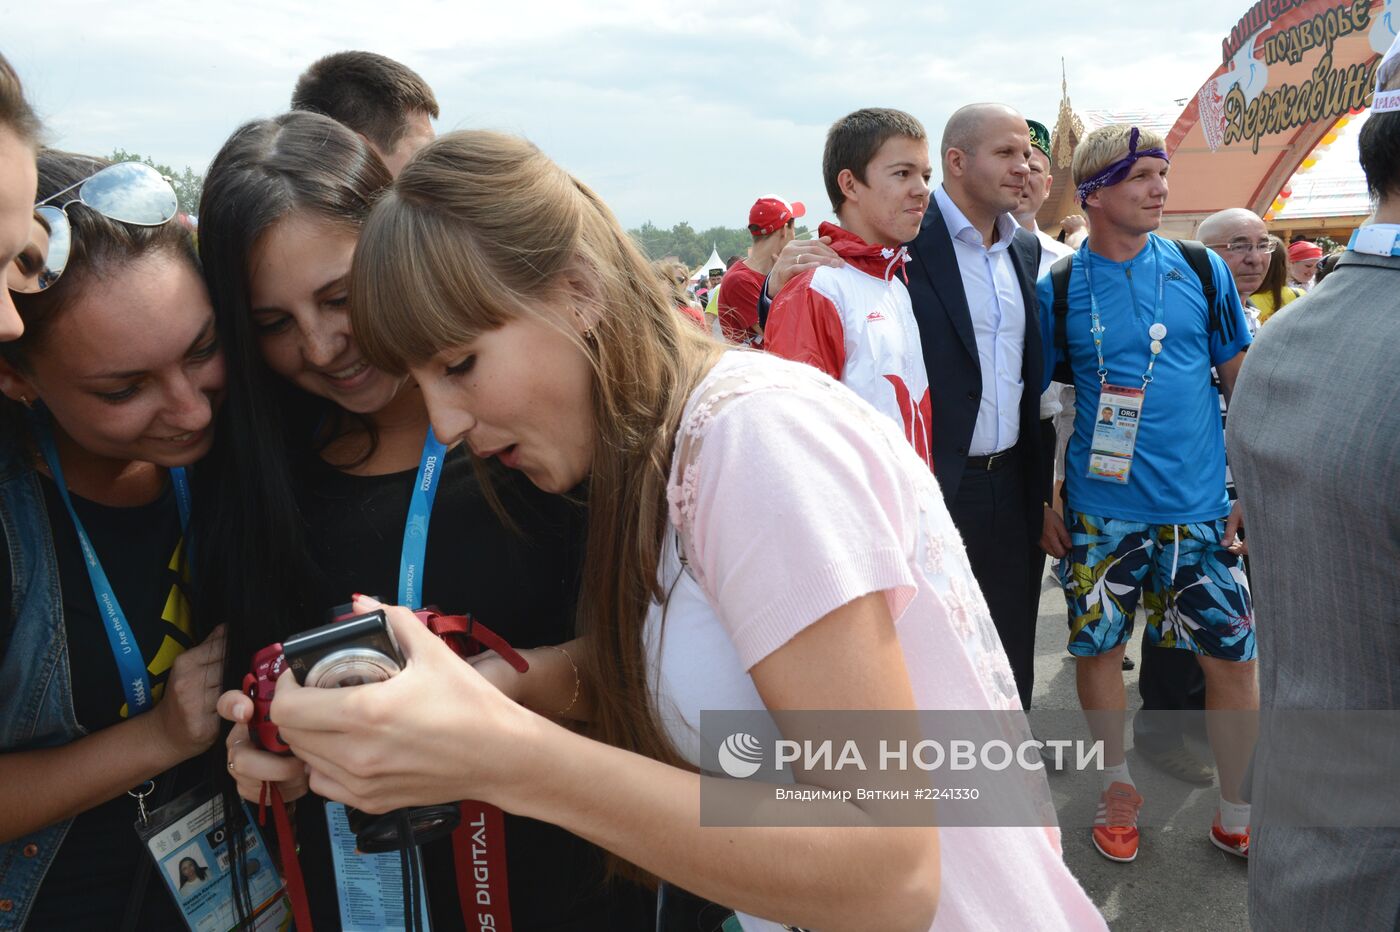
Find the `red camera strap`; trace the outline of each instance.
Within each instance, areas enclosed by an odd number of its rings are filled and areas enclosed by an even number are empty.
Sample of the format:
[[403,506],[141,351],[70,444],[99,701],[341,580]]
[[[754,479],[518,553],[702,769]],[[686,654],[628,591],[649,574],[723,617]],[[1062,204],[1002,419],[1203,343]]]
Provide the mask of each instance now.
[[[508,932],[512,930],[506,855],[504,814],[499,808],[479,801],[464,801],[460,804],[462,823],[452,834],[453,854],[460,908],[468,929],[492,929]],[[426,610],[416,613],[428,628],[464,659],[488,650],[494,650],[514,668],[524,674],[529,665],[504,639],[469,615],[447,616]]]
[[467,929],[512,931],[506,858],[504,813],[497,807],[477,801],[461,802],[462,823],[452,834],[453,851],[460,907]]
[[268,800],[270,794],[283,877],[292,906],[296,929],[300,932],[313,932],[309,903],[297,853],[297,844],[286,806],[276,784],[264,781],[260,796],[258,821],[260,826],[265,825]]
[[425,609],[414,613],[430,631],[439,637],[456,653],[464,659],[474,656],[486,650],[494,650],[520,673],[528,672],[528,663],[500,636],[479,622],[471,615],[442,615],[431,609]]

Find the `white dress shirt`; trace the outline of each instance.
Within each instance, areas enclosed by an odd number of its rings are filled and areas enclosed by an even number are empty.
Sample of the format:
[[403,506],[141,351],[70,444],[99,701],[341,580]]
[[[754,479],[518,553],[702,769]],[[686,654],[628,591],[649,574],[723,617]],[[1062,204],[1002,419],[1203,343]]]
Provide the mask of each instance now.
[[1057,240],[1040,230],[1037,223],[1033,232],[1041,243],[1042,253],[1039,269],[1037,274],[1038,278],[1043,277],[1058,259],[1076,253],[1075,249]]
[[1012,448],[1019,440],[1020,406],[1023,389],[1022,368],[1026,336],[1024,301],[1008,248],[1017,225],[1010,212],[996,218],[996,242],[987,248],[981,235],[940,185],[933,193],[951,238],[974,330],[982,382],[981,402],[967,455],[982,456]]
[[[1074,254],[1076,250],[1053,238],[1039,229],[1035,223],[1033,232],[1041,243],[1042,251],[1038,275],[1038,279],[1044,276],[1059,258]],[[1058,382],[1052,382],[1040,398],[1040,418],[1044,420],[1056,417],[1063,409],[1062,393],[1066,386]]]

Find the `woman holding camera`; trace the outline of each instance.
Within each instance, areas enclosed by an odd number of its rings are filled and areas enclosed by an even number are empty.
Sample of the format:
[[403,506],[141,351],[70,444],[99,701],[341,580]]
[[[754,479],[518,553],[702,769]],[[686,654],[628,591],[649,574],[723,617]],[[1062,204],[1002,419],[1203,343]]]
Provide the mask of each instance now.
[[[255,650],[329,621],[328,611],[358,590],[450,613],[468,613],[520,649],[571,640],[578,509],[567,501],[542,494],[516,476],[495,486],[517,527],[506,528],[477,480],[463,446],[444,447],[431,433],[422,394],[415,382],[369,364],[349,323],[349,270],[361,225],[391,177],[377,156],[355,133],[323,115],[295,112],[245,125],[227,141],[206,176],[200,214],[200,248],[230,366],[230,399],[221,417],[219,442],[199,478],[221,492],[196,540],[223,559],[198,566],[202,607],[230,624],[228,684],[239,683]],[[652,909],[639,888],[620,888],[606,897],[597,849],[555,827],[512,817],[505,824],[510,905],[516,929],[631,927]],[[246,724],[253,708],[245,696],[231,692],[220,709],[237,724],[228,737],[228,767],[244,797],[257,801],[264,781],[278,782],[286,799],[305,793],[304,763],[254,748]],[[297,837],[314,923],[324,929],[341,925],[326,809],[319,799],[296,805]],[[432,927],[442,930],[464,925],[450,838],[423,846]],[[524,651],[537,667],[571,666],[565,651]]]
[[[1012,676],[934,479],[901,436],[855,396],[813,369],[715,344],[683,324],[638,250],[597,196],[523,139],[466,131],[442,137],[420,152],[378,204],[362,232],[353,271],[355,332],[368,359],[409,372],[423,390],[437,435],[520,472],[545,491],[562,493],[587,480],[591,515],[579,612],[582,698],[596,741],[560,727],[526,708],[570,701],[571,678],[460,662],[400,609],[389,610],[409,665],[389,681],[348,690],[314,690],[282,676],[271,711],[283,737],[309,766],[314,790],[375,812],[452,796],[475,797],[579,833],[644,871],[739,911],[742,928],[925,929],[937,918],[951,928],[1103,928],[1102,919],[1064,866],[1053,833],[1039,828],[878,827],[878,815],[857,801],[830,803],[827,827],[701,827],[701,709],[1017,709]],[[755,807],[773,796],[764,784],[726,784]]]
[[225,371],[212,313],[189,234],[176,222],[177,198],[167,182],[148,167],[45,150],[38,158],[38,208],[30,201],[28,217],[40,216],[47,245],[34,241],[8,273],[8,293],[24,322],[23,335],[0,346],[0,522],[8,546],[0,550],[0,761],[6,804],[0,808],[0,928],[183,929],[177,910],[143,865],[148,859],[132,827],[140,816],[206,775],[202,762],[189,760],[208,748],[218,735],[217,698],[223,654],[222,634],[193,619],[185,598],[185,523],[190,504],[184,470],[211,448],[213,416],[222,395]]

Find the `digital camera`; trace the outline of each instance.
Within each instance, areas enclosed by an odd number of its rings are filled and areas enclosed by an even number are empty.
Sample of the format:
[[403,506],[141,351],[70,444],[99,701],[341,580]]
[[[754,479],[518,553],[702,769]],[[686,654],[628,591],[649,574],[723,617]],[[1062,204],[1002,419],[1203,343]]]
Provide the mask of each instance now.
[[[348,606],[332,611],[333,622],[298,634],[258,651],[243,682],[243,691],[254,701],[254,713],[248,727],[254,743],[267,751],[283,754],[291,753],[269,716],[278,677],[289,668],[299,683],[307,687],[334,688],[362,685],[386,680],[403,670],[404,659],[383,610],[354,615]],[[461,821],[460,809],[455,803],[398,810],[377,816],[351,808],[346,811],[360,851],[376,853],[428,842],[451,833]],[[443,617],[432,611],[417,614],[432,629],[432,620]],[[466,615],[467,631],[477,628]]]

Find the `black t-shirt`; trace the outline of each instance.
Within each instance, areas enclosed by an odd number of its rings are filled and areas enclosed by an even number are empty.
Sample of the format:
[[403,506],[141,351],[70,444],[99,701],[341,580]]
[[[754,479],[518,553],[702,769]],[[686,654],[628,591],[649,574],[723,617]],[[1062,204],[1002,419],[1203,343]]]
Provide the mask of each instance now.
[[[578,507],[536,489],[522,476],[512,473],[496,486],[520,534],[506,530],[487,503],[461,446],[447,455],[430,523],[422,585],[423,601],[450,614],[470,613],[518,649],[559,643],[573,638],[573,612],[582,547],[583,519]],[[402,538],[417,470],[372,477],[351,476],[318,462],[306,468],[300,498],[313,556],[324,577],[312,584],[313,603],[327,609],[347,602],[354,591],[397,602]],[[655,896],[630,884],[603,885],[602,856],[597,848],[555,826],[506,814],[507,865],[513,926],[518,930],[651,929],[655,923]],[[316,927],[338,928],[339,916],[323,804],[307,799],[297,806],[298,838]],[[464,929],[457,894],[450,838],[425,846],[424,859],[432,926],[437,932]],[[325,622],[315,618],[306,627]]]
[[[110,507],[72,496],[73,504],[107,575],[147,666],[154,694],[158,701],[175,657],[194,643],[189,610],[176,569],[182,534],[173,491],[168,487],[156,502],[136,507]],[[77,815],[41,886],[27,924],[32,929],[118,929],[145,853],[133,828],[138,815],[136,800],[125,794]],[[41,476],[59,574],[75,712],[78,722],[91,733],[124,721],[125,701],[121,680],[82,555],[76,530],[53,481]],[[137,929],[181,930],[185,928],[159,876],[150,873]],[[8,546],[0,549],[0,646],[7,650],[13,634],[11,567]],[[203,765],[196,760],[156,778],[179,793],[198,782]]]

